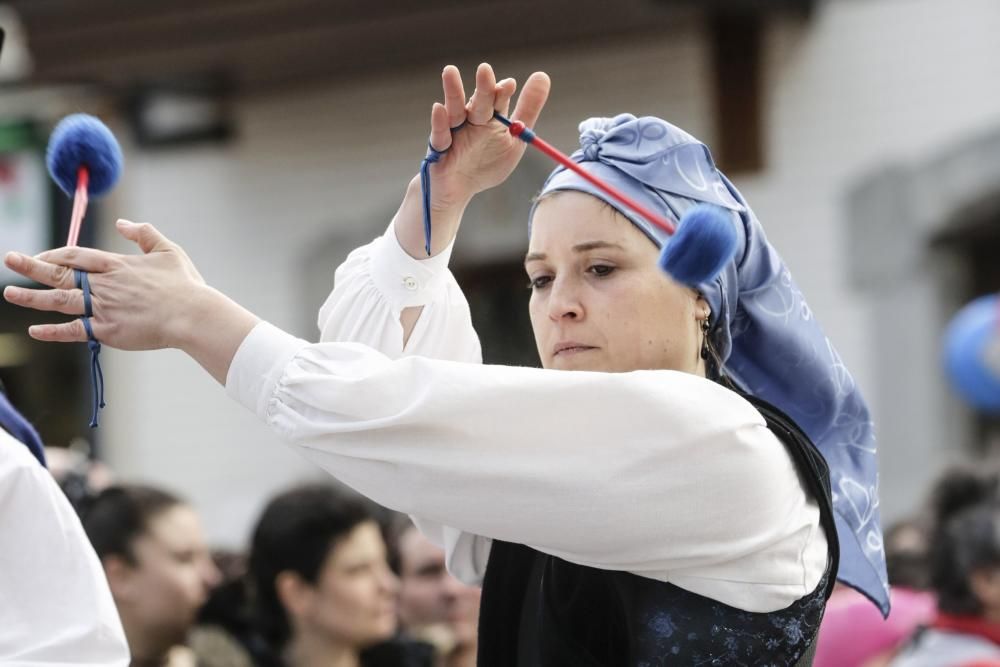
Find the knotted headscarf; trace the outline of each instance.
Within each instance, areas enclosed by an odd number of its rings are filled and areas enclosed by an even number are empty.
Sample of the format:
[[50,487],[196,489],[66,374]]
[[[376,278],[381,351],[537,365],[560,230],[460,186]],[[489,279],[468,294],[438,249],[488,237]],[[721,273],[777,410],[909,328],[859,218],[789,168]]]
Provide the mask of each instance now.
[[[715,279],[697,287],[712,309],[709,335],[727,376],[745,391],[778,407],[801,427],[822,452],[830,469],[835,517],[841,548],[839,579],[868,596],[886,615],[889,609],[888,585],[880,524],[876,448],[873,427],[865,401],[848,370],[821,329],[785,264],[765,237],[763,228],[740,193],[715,165],[708,148],[691,135],[659,118],[622,114],[612,118],[592,118],[580,124],[580,148],[570,157],[587,171],[607,181],[659,214],[678,222],[687,209],[701,202],[728,209],[741,241],[734,258]],[[584,191],[606,202],[630,220],[658,246],[669,243],[671,237],[570,170],[559,166],[548,178],[538,199],[558,190]]]

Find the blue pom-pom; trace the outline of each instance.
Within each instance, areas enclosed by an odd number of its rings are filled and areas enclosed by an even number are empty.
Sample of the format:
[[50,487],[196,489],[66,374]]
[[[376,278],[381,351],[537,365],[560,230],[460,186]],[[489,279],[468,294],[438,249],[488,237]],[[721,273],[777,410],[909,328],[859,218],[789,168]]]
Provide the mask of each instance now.
[[704,204],[700,204],[690,208],[682,217],[675,233],[665,245],[659,260],[660,267],[679,283],[693,287],[714,279],[732,259],[739,245],[737,232],[730,213],[720,207]]
[[1000,412],[1000,297],[993,295],[978,298],[962,308],[949,324],[945,332],[944,347],[946,367],[954,387],[961,396],[974,407],[987,412]]
[[51,134],[46,155],[46,161],[49,173],[58,185],[67,195],[72,196],[76,190],[79,167],[86,166],[89,173],[88,196],[95,197],[103,195],[113,187],[121,174],[123,158],[119,144],[107,126],[94,116],[83,114],[73,114],[60,121]]

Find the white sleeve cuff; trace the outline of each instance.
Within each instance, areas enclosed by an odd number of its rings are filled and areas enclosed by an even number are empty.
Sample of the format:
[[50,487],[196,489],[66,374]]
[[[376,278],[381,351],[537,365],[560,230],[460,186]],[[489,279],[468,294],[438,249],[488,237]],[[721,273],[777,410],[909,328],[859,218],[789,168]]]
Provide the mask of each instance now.
[[402,248],[396,236],[394,219],[383,236],[376,240],[371,249],[371,275],[376,288],[389,302],[396,313],[404,308],[425,305],[441,298],[448,285],[448,263],[454,247],[454,240],[445,250],[433,257],[422,259],[414,259]]
[[270,399],[289,362],[309,343],[290,334],[264,321],[255,326],[243,341],[234,356],[227,375],[226,384],[226,393],[267,423]]

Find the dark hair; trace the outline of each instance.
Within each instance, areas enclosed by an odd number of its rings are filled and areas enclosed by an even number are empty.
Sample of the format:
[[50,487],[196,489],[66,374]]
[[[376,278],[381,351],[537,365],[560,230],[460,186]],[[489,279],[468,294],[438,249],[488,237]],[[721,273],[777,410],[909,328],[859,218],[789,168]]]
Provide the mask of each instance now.
[[946,473],[936,485],[932,502],[935,518],[935,527],[930,551],[931,573],[931,586],[938,596],[938,606],[941,611],[951,614],[973,615],[983,613],[982,604],[971,588],[971,577],[977,570],[1000,565],[1000,501],[998,494],[1000,479],[995,472],[985,473],[968,470],[954,469]]
[[[917,590],[927,590],[930,585],[928,529],[926,522],[920,519],[913,518],[900,520],[893,524],[885,531],[883,539],[889,583],[893,586],[899,586]],[[908,539],[916,536],[916,540]]]
[[290,625],[284,608],[278,597],[275,582],[280,573],[288,571],[296,573],[309,583],[315,583],[332,546],[361,523],[377,519],[369,502],[357,495],[323,483],[297,487],[276,496],[266,507],[254,531],[248,567],[248,574],[253,610],[252,616],[255,629],[273,650],[279,649],[290,639]]
[[383,534],[386,544],[388,565],[396,576],[402,576],[402,558],[400,544],[403,536],[410,530],[417,530],[416,526],[408,515],[400,513],[389,511],[384,519],[383,526]]
[[152,518],[173,507],[184,504],[181,499],[163,490],[144,485],[116,485],[106,489],[87,501],[81,512],[82,525],[98,557],[102,559],[111,555],[118,555],[131,564],[136,564],[133,544],[136,539],[146,533]]

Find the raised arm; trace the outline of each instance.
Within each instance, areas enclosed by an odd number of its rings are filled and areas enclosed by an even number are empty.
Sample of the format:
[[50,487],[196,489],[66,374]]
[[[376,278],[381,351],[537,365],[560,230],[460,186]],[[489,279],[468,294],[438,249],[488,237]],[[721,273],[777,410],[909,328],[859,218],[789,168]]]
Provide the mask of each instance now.
[[[336,272],[334,288],[319,311],[318,322],[322,342],[353,342],[365,344],[392,358],[414,355],[480,364],[482,358],[479,340],[473,326],[468,303],[448,267],[451,247],[431,258],[415,259],[404,251],[396,237],[394,220],[384,234],[370,243],[354,250]],[[413,316],[408,328],[400,319],[407,312]]]
[[[525,145],[509,133],[503,125],[492,120],[494,110],[506,115],[517,83],[508,77],[498,83],[491,67],[484,63],[477,68],[475,92],[467,103],[459,70],[451,65],[442,71],[444,103],[433,103],[429,145],[437,151],[446,151],[437,163],[430,166],[432,236],[431,257],[449,247],[458,231],[465,208],[474,195],[504,182],[524,155]],[[397,216],[396,233],[403,249],[414,258],[427,258],[423,224],[423,207],[419,177],[415,176],[411,181]],[[531,127],[535,125],[549,94],[550,82],[547,75],[539,72],[531,75],[525,84],[511,117]]]
[[[514,137],[499,123],[492,120],[494,110],[506,115],[517,84],[510,77],[498,82],[491,67],[484,63],[477,68],[475,91],[467,103],[460,72],[455,66],[447,66],[442,73],[443,103],[437,101],[432,108],[429,147],[445,153],[429,169],[430,191],[431,243],[429,256],[425,244],[423,196],[419,174],[411,179],[393,226],[401,248],[410,256],[418,260],[436,256],[450,248],[458,231],[466,207],[474,195],[504,182],[524,155],[525,145]],[[512,118],[520,120],[530,127],[534,126],[547,99],[550,86],[549,77],[543,73],[535,73],[529,77],[518,99]],[[399,316],[405,346],[420,317],[424,305],[404,307]]]

